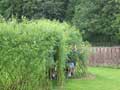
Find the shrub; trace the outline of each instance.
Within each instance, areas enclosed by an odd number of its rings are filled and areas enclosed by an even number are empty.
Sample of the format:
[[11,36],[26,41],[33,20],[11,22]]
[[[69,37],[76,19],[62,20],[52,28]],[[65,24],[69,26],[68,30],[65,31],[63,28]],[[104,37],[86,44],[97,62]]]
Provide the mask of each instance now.
[[4,21],[0,22],[0,89],[3,90],[48,90],[52,89],[52,82],[49,78],[49,68],[54,64],[56,65],[57,69],[57,85],[62,86],[64,82],[64,75],[65,61],[67,54],[68,51],[69,53],[69,45],[74,44],[78,45],[82,44],[82,40],[81,36],[79,32],[76,28],[70,26],[66,23],[60,23],[56,21],[43,20],[29,21],[25,20],[21,23],[17,23],[14,19],[13,21],[5,22]]
[[81,43],[79,47],[78,45],[78,54],[77,58],[78,57],[77,62],[77,66],[76,69],[77,67],[76,72],[76,77],[85,77],[87,74],[87,66],[90,52],[90,49],[91,45],[87,42],[83,42],[82,45]]

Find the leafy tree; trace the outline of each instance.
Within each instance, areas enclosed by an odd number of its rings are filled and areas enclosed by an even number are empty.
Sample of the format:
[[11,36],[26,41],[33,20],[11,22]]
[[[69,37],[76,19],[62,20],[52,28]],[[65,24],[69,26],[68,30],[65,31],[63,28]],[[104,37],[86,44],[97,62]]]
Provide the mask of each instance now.
[[[73,23],[79,28],[81,29],[84,34],[84,38],[88,40],[93,42],[95,41],[99,42],[97,41],[104,42],[102,41],[106,42],[106,41],[110,42],[114,42],[115,40],[114,41],[115,32],[119,31],[117,30],[119,29],[114,29],[113,24],[117,17],[116,15],[120,13],[120,3],[115,1],[116,0],[87,0],[87,3],[85,0],[81,0],[79,1],[78,2],[78,3],[75,8],[75,14],[73,19]],[[94,40],[97,39],[99,40]]]
[[65,13],[66,7],[67,7],[65,2],[68,0],[0,0],[0,14],[6,18],[7,19],[12,17],[13,16],[14,16],[19,19],[23,18],[21,17],[24,16],[30,19],[38,19],[42,17],[50,19],[57,19],[61,21],[63,21],[63,20],[65,17]]
[[73,17],[74,17],[75,11],[75,7],[78,0],[67,0],[66,4],[67,3],[66,7],[67,6],[66,12],[66,16],[65,20],[68,20],[66,21],[71,22]]

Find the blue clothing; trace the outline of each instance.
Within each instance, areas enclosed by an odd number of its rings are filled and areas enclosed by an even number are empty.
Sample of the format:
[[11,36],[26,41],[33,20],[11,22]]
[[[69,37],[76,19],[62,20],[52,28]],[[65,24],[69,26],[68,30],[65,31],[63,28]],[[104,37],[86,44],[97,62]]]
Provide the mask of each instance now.
[[74,68],[75,66],[76,65],[72,62],[70,62],[69,65],[70,68]]

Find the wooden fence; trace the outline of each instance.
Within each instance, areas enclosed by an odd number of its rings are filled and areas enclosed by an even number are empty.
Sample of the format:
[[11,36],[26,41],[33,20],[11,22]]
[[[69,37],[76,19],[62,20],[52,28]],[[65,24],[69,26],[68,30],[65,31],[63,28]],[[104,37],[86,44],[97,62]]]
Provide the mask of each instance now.
[[93,47],[90,49],[91,55],[90,53],[89,64],[91,66],[120,66],[120,47]]

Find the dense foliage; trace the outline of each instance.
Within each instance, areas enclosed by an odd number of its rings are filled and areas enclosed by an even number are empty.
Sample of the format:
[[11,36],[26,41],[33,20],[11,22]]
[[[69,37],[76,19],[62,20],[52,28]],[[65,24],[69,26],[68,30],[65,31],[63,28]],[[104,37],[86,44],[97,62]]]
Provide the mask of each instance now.
[[[111,42],[115,44],[119,44],[119,40],[117,35],[116,37],[116,33],[120,33],[119,28],[117,25],[116,27],[116,21],[120,21],[117,19],[119,18],[120,10],[120,1],[118,0],[86,0],[88,1],[82,0],[0,0],[0,15],[2,15],[7,20],[14,16],[15,17],[20,20],[23,16],[28,18],[29,19],[34,19],[47,18],[53,20],[51,19],[56,19],[60,21],[64,21],[64,20],[72,24],[73,24],[81,30],[83,34],[85,40],[87,40],[94,43],[100,42],[104,43],[107,42],[107,43]],[[118,25],[119,23],[120,22],[117,22]]]
[[11,18],[13,16],[18,17],[16,18],[21,19],[23,15],[25,17],[26,17],[30,19],[38,19],[42,17],[52,19],[57,19],[61,21],[63,21],[65,17],[65,11],[67,7],[66,1],[68,0],[0,0],[0,14],[6,18],[7,19]]
[[80,45],[85,45],[82,41],[81,34],[80,36],[79,30],[76,30],[76,28],[72,27],[65,23],[60,23],[56,21],[43,20],[29,21],[24,20],[22,23],[18,23],[14,20],[10,22],[1,21],[0,24],[0,89],[3,90],[21,90],[19,89],[26,90],[39,90],[50,90],[51,88],[51,81],[49,78],[49,69],[53,64],[57,66],[57,85],[62,86],[64,82],[64,74],[65,62],[67,55],[67,54],[70,50],[69,46],[73,44],[75,44],[80,47],[82,52],[84,51],[83,47]]
[[115,0],[86,0],[88,1],[83,0],[79,0],[76,6],[75,14],[73,19],[73,23],[79,28],[83,31],[84,35],[84,38],[92,42],[103,42],[101,43],[108,42],[106,43],[111,42],[112,42],[117,44],[118,42],[117,38],[116,37],[116,33],[120,32],[119,31],[119,28],[115,26],[116,24],[115,25],[116,19],[118,22],[118,18],[120,13],[120,2],[118,2]]

